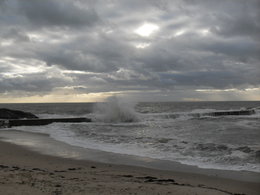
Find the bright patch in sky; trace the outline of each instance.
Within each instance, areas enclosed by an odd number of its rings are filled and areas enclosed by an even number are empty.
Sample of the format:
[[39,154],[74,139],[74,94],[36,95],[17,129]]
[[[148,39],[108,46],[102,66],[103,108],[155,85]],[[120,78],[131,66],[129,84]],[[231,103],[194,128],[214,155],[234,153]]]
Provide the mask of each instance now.
[[174,35],[174,37],[177,37],[182,35],[187,31],[185,30],[181,30],[177,31]]
[[260,0],[220,0],[216,1],[212,0],[117,0],[34,0],[29,1],[13,0],[0,0],[0,103],[7,102],[74,102],[103,101],[107,96],[115,95],[124,96],[130,101],[207,101],[260,100],[259,57],[259,6]]
[[159,26],[151,23],[146,23],[144,24],[135,30],[134,32],[139,35],[144,37],[148,37],[154,33],[155,32],[159,30]]
[[5,41],[1,41],[0,44],[2,46],[8,46],[13,44],[13,41],[9,40],[3,40]]
[[143,49],[150,46],[150,43],[138,43],[140,44],[136,44],[135,47],[141,49]]
[[203,29],[198,32],[203,36],[207,36],[210,32],[209,29]]

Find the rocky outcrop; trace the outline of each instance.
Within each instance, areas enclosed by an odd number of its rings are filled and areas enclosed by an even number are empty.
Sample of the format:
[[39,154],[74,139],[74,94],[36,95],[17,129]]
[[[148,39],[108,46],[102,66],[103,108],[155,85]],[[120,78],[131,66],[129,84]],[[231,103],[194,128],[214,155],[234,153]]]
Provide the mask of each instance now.
[[39,119],[38,117],[31,113],[17,110],[12,110],[4,108],[1,108],[0,111],[0,128],[6,128],[16,126],[30,126],[47,125],[55,122],[68,123],[90,122],[91,122],[91,119],[87,118],[61,118],[43,119]]
[[0,119],[35,119],[39,118],[35,115],[29,112],[25,112],[17,110],[13,110],[4,108],[0,108]]
[[242,110],[226,111],[221,111],[209,113],[208,113],[204,115],[215,116],[221,116],[236,115],[250,115],[255,114],[255,112],[252,108],[252,110]]
[[9,124],[8,125],[9,127],[18,126],[34,126],[47,125],[55,122],[62,123],[76,123],[87,122],[91,122],[91,119],[87,118],[54,118],[50,119],[19,119],[21,120],[13,119],[9,120]]

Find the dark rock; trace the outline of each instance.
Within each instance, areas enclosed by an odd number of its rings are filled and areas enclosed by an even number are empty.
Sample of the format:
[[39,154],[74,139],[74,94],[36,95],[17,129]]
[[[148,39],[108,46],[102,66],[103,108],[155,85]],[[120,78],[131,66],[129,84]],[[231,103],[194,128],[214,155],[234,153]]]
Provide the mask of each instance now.
[[12,166],[13,170],[19,170],[20,168],[16,166]]
[[81,167],[76,167],[78,168],[68,168],[68,170],[81,170]]
[[56,173],[63,172],[67,172],[63,170],[54,170],[54,172],[58,172]]
[[78,118],[58,118],[44,119],[40,119],[32,113],[15,110],[12,110],[4,108],[0,108],[0,128],[7,128],[15,126],[28,126],[47,125],[56,122],[68,123],[72,123],[77,122],[75,123],[82,122],[90,122],[93,121],[89,118],[82,118],[84,117]]
[[75,168],[68,168],[68,170],[78,170]]
[[220,111],[209,113],[204,114],[204,115],[215,116],[221,116],[236,115],[251,115],[255,114],[255,110],[251,109],[247,109],[249,110],[242,110],[226,111]]
[[[68,123],[77,122],[91,122],[91,119],[87,118],[54,118],[50,119],[9,119],[8,121],[8,125],[4,125],[4,123],[2,126],[7,126],[11,127],[16,126],[30,126],[47,125],[56,122]],[[1,123],[0,125],[1,126]]]
[[147,176],[143,177],[138,177],[136,178],[141,179],[154,180],[158,178],[150,176]]
[[169,183],[173,184],[177,184],[174,179],[159,179],[155,177],[148,176],[146,177],[138,177],[141,179],[145,179],[145,181],[143,182],[150,183],[155,183],[162,184],[166,183],[170,184]]
[[128,177],[129,178],[133,177],[133,175],[121,175],[124,177]]
[[24,118],[28,119],[32,119],[35,118],[33,119],[39,118],[33,114],[29,112],[25,112],[17,110],[12,110],[4,108],[0,108],[0,119],[24,119]]
[[159,179],[156,181],[160,182],[164,182],[175,183],[175,180],[173,179]]
[[0,168],[9,168],[9,167],[4,165],[0,165]]
[[45,170],[38,168],[34,168],[31,170],[36,171],[47,172]]

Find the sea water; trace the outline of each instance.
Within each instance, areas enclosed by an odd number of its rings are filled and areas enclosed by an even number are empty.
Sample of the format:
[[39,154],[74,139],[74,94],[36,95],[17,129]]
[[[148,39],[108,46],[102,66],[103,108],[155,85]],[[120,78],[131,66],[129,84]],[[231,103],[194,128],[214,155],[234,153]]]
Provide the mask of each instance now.
[[[90,123],[55,123],[44,126],[27,126],[15,127],[15,129],[22,131],[41,133],[47,134],[54,139],[75,146],[99,150],[108,152],[132,155],[151,158],[178,162],[189,165],[195,165],[201,168],[208,168],[228,170],[245,170],[255,172],[260,172],[260,102],[173,102],[133,103],[122,101],[112,96],[106,103],[63,103],[41,104],[0,104],[0,107],[23,110],[34,113],[41,118],[74,117],[86,117],[90,118],[94,121]],[[227,116],[213,116],[207,115],[207,113],[219,111],[242,110],[250,108],[255,110],[255,114],[251,115]]]

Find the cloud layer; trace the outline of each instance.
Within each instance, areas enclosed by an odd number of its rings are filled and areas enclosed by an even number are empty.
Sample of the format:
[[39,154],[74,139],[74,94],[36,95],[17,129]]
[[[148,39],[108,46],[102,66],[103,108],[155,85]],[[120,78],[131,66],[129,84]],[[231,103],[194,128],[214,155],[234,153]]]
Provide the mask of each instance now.
[[[71,94],[81,95],[115,93],[135,96],[147,101],[152,94],[158,100],[186,100],[190,99],[211,100],[259,100],[260,96],[260,16],[259,12],[260,4],[258,0],[215,1],[207,0],[159,0],[109,0],[105,1],[79,0],[29,0],[25,1],[15,0],[0,0],[0,96],[7,98],[15,97],[19,94],[24,97],[49,95],[57,93],[66,95]],[[143,36],[142,33],[135,33],[141,28],[147,36]],[[148,29],[149,24],[156,30]]]

